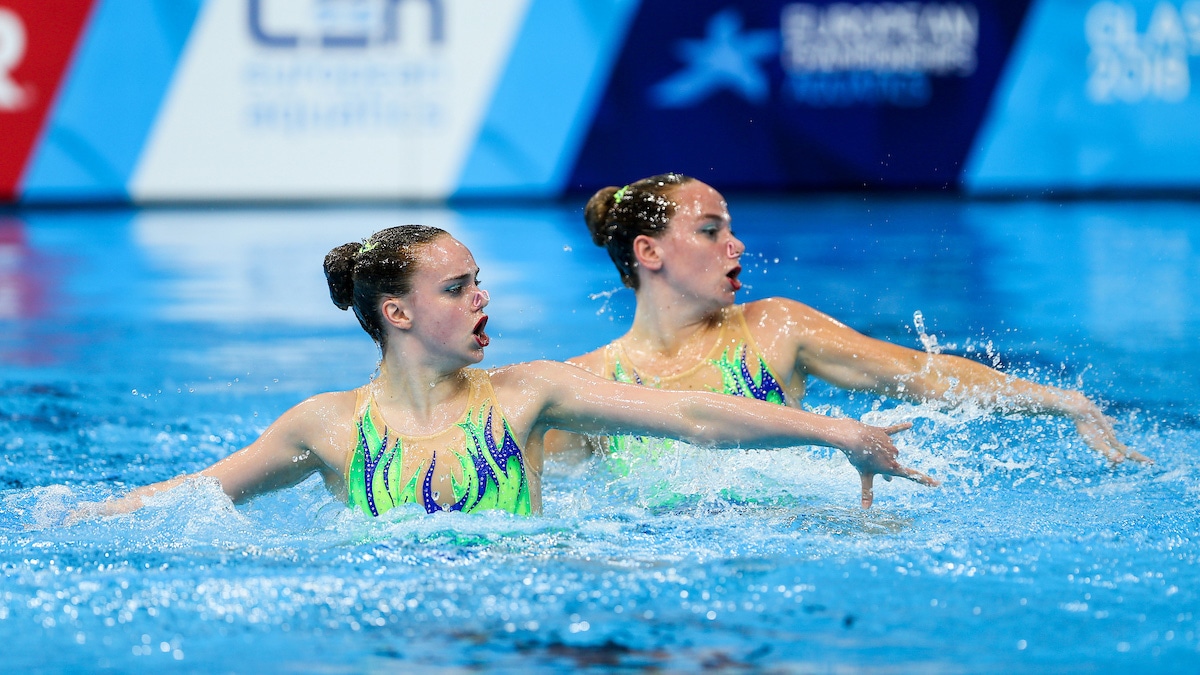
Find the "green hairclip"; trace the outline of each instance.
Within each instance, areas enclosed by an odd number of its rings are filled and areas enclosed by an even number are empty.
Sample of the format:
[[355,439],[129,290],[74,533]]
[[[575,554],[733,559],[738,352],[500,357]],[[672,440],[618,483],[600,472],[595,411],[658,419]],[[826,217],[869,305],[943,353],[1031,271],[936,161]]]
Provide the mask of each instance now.
[[614,204],[618,204],[622,201],[630,187],[629,185],[625,185],[615,192],[614,197],[613,195]]
[[361,255],[374,249],[378,246],[378,242],[366,241],[360,248],[357,252],[357,255]]

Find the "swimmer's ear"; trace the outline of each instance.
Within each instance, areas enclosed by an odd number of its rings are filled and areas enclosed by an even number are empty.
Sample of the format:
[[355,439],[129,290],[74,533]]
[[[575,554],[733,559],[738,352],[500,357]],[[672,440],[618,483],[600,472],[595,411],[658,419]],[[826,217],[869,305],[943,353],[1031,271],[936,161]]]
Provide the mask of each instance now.
[[646,235],[639,235],[632,241],[632,249],[635,260],[639,267],[650,270],[659,270],[662,266],[662,261],[661,252],[657,240]]
[[412,318],[410,309],[403,299],[394,297],[385,299],[381,306],[381,313],[384,321],[401,330],[409,330],[412,326]]

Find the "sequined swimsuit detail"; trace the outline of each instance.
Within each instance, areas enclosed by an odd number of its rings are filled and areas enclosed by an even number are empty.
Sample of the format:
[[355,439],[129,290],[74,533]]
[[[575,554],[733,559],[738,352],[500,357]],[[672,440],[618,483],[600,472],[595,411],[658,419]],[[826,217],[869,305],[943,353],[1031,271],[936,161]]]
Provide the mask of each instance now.
[[458,422],[437,433],[425,436],[402,436],[391,431],[379,413],[377,404],[365,386],[359,393],[356,409],[357,441],[350,457],[346,473],[350,507],[362,509],[367,515],[378,516],[401,504],[418,503],[429,513],[444,511],[474,512],[498,508],[519,515],[531,514],[530,486],[522,453],[496,401],[489,377],[483,370],[469,369],[465,371],[469,388],[466,410]]
[[[605,371],[608,377],[616,381],[674,390],[709,391],[756,399],[782,405],[786,405],[786,397],[782,388],[751,337],[741,305],[725,310],[718,339],[708,355],[694,366],[678,374],[662,377],[637,372],[618,342],[611,343],[605,350]],[[634,446],[646,443],[643,437],[614,436],[609,438],[610,452],[615,455],[626,455]]]

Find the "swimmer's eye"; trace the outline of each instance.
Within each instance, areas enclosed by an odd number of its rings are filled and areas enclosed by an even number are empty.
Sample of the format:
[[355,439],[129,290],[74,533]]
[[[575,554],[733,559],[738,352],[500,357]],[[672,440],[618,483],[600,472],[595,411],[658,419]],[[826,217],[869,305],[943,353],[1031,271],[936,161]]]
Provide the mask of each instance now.
[[[451,295],[457,296],[462,294],[466,288],[466,284],[461,282],[457,282],[450,285],[444,290]],[[477,277],[472,283],[476,288],[480,288],[480,282]]]
[[719,228],[714,225],[709,225],[704,227],[700,229],[701,234],[706,236],[713,240],[717,239],[719,232]]

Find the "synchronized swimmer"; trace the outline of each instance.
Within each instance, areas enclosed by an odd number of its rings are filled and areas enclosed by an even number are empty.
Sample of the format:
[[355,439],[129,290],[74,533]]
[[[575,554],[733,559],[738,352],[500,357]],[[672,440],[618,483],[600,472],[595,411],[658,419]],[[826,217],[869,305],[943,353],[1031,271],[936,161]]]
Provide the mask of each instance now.
[[[810,375],[841,388],[872,392],[913,401],[953,405],[968,401],[993,409],[1032,415],[1049,414],[1071,419],[1084,443],[1114,462],[1149,459],[1120,443],[1107,416],[1082,393],[1038,384],[1001,373],[969,359],[914,350],[868,337],[800,302],[779,296],[736,305],[744,244],[734,235],[726,202],[720,193],[699,180],[672,172],[598,191],[587,203],[584,216],[594,242],[607,250],[624,284],[636,293],[636,309],[630,330],[612,343],[567,361],[605,379],[676,391],[713,391],[798,408]],[[544,439],[547,453],[597,445],[589,439],[553,431]],[[626,461],[640,445],[627,437],[608,437],[601,450]],[[862,506],[872,503],[872,475],[862,470]]]
[[[468,248],[441,229],[407,224],[377,232],[364,242],[339,245],[326,256],[324,266],[331,297],[340,309],[351,309],[382,352],[378,376],[355,390],[318,394],[285,411],[256,441],[197,473],[137,488],[121,498],[79,507],[69,520],[127,512],[142,507],[144,498],[201,475],[215,480],[235,503],[301,482],[315,472],[337,498],[373,517],[403,504],[417,504],[427,512],[501,510],[517,514],[541,513],[542,438],[552,428],[580,435],[641,435],[672,438],[711,448],[744,445],[763,448],[821,445],[841,449],[868,486],[875,475],[900,476],[933,487],[937,480],[900,464],[890,436],[912,426],[903,424],[882,428],[744,397],[644,387],[603,378],[572,365],[549,361],[522,363],[486,371],[470,367],[480,362],[490,341],[486,332],[488,295],[479,285],[477,264]],[[714,242],[731,236],[722,229]]]

